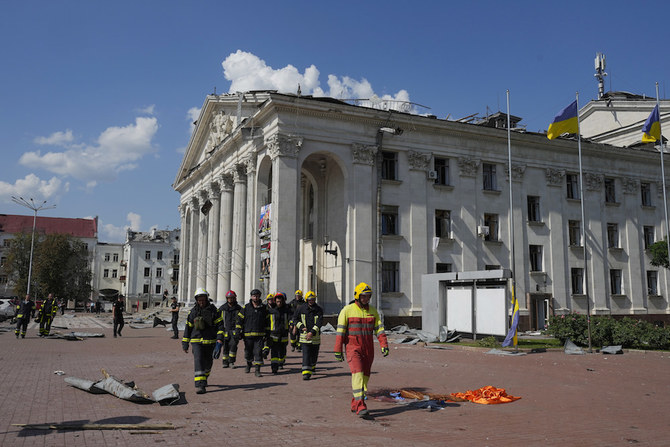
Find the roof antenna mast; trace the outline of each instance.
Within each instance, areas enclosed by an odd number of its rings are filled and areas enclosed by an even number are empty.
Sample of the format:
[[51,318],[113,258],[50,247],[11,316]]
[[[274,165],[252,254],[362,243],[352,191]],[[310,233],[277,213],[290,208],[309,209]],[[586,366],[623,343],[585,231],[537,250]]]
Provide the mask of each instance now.
[[603,53],[597,52],[595,59],[595,68],[596,72],[594,76],[598,79],[598,99],[602,98],[604,94],[604,77],[608,75],[605,71],[606,63],[606,59]]

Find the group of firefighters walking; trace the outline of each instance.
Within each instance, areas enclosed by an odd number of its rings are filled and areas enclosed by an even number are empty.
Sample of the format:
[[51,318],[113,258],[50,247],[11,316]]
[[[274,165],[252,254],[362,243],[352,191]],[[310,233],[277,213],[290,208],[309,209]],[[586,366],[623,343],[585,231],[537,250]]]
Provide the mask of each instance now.
[[[37,312],[37,316],[34,321],[39,324],[39,337],[45,337],[50,335],[51,327],[54,318],[58,310],[58,306],[52,294],[50,293]],[[29,295],[26,295],[24,299],[16,307],[16,312],[15,317],[17,325],[15,331],[16,338],[25,338],[28,325],[35,312],[35,302],[31,300]]]
[[[195,304],[188,315],[182,340],[182,349],[187,353],[190,345],[194,357],[195,381],[196,393],[204,395],[215,359],[221,358],[223,368],[235,367],[238,345],[242,339],[244,346],[245,373],[250,373],[253,368],[256,377],[261,377],[261,367],[269,355],[272,374],[277,374],[284,367],[289,343],[292,351],[302,352],[302,380],[309,380],[315,372],[321,341],[321,329],[323,322],[323,309],[316,303],[317,297],[313,291],[308,291],[304,296],[301,290],[295,291],[295,298],[288,304],[286,294],[280,292],[268,295],[263,304],[260,290],[252,289],[248,303],[242,307],[237,301],[237,294],[232,290],[226,293],[226,301],[219,309],[210,301],[208,292],[201,287],[195,291]],[[374,356],[373,335],[378,338],[383,356],[387,356],[389,352],[387,339],[378,312],[370,303],[372,290],[366,283],[359,283],[354,290],[354,300],[339,313],[334,351],[337,361],[347,360],[352,376],[352,392],[351,411],[363,418],[370,418],[366,405],[366,392]]]

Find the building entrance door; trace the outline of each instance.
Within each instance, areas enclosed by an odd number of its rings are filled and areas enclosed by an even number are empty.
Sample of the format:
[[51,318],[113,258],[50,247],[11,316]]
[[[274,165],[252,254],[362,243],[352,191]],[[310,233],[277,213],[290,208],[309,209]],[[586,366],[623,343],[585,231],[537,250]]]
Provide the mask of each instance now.
[[550,312],[551,295],[547,294],[530,294],[531,302],[531,330],[539,331],[546,329]]

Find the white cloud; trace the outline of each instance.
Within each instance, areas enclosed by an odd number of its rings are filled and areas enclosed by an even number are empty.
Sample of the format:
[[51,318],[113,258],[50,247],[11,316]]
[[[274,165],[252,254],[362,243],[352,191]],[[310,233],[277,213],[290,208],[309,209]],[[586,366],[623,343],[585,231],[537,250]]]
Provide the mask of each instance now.
[[101,133],[95,145],[72,145],[62,152],[48,152],[43,154],[39,151],[23,153],[19,161],[25,166],[37,169],[43,169],[64,176],[69,176],[86,182],[89,187],[95,182],[115,180],[120,171],[136,169],[138,160],[148,154],[154,153],[156,149],[152,144],[152,140],[158,129],[157,119],[152,117],[137,117],[134,124],[130,124],[124,127],[110,127]]
[[70,143],[74,140],[73,132],[69,129],[64,132],[60,131],[52,133],[49,137],[36,137],[34,140],[35,143],[39,145],[44,145],[65,146]]
[[10,202],[12,196],[28,198],[32,197],[37,200],[45,200],[56,201],[63,195],[69,191],[69,183],[63,181],[57,177],[53,177],[48,180],[43,180],[33,174],[28,174],[23,179],[19,179],[13,184],[2,181],[0,181],[0,200],[6,202]]
[[[371,99],[372,101],[362,104],[371,107],[386,107],[394,109],[400,108],[400,102],[410,102],[409,93],[405,90],[399,90],[396,94],[378,96],[367,79],[356,80],[347,76],[340,77],[330,74],[327,81],[328,90],[323,90],[320,86],[319,78],[320,72],[314,65],[306,68],[302,75],[292,64],[280,69],[275,69],[267,65],[265,61],[253,54],[239,50],[227,57],[222,63],[225,78],[231,81],[230,93],[253,90],[276,90],[282,93],[296,93],[299,83],[302,95],[327,96],[340,99]],[[393,101],[389,103],[381,104],[385,101]]]
[[137,111],[142,114],[149,115],[154,115],[155,111],[155,104],[152,104],[152,105],[142,108],[141,108]]
[[195,129],[195,123],[199,117],[201,110],[202,109],[197,107],[193,107],[188,110],[186,119],[190,122],[189,130],[190,128],[189,135],[191,135]]
[[126,217],[129,225],[120,226],[104,223],[100,219],[99,226],[99,240],[106,242],[113,242],[118,243],[125,242],[126,234],[129,229],[135,231],[140,231],[141,219],[141,215],[131,212],[129,212]]
[[131,212],[130,211],[127,215],[127,219],[130,223],[130,224],[129,228],[134,231],[140,231],[141,225],[141,216],[138,214]]

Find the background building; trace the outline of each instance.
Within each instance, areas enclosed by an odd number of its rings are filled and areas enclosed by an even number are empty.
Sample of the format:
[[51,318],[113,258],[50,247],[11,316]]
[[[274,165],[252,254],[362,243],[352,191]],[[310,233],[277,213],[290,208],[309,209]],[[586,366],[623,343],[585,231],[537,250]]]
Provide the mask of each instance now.
[[119,244],[99,242],[96,246],[93,276],[93,281],[95,286],[93,296],[102,303],[105,304],[105,310],[110,310],[110,302],[116,300],[121,293],[122,288],[122,284],[121,280],[123,271],[122,267],[123,259],[123,244]]

